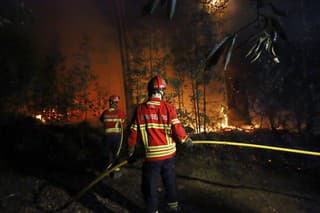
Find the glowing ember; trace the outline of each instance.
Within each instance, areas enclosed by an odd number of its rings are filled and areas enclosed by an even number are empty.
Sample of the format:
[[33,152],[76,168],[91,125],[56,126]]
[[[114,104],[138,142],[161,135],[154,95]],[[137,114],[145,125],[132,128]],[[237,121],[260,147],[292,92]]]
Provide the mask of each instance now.
[[223,116],[222,124],[221,122],[221,128],[227,128],[229,126],[228,123],[228,118],[225,107],[222,106],[220,110],[220,114],[221,112]]
[[39,115],[35,115],[35,118],[39,120],[44,123],[45,123],[45,120],[41,114],[37,114]]
[[209,8],[210,6],[210,9],[214,12],[218,10],[222,10],[226,8],[229,1],[230,0],[211,0],[210,4]]
[[63,115],[57,112],[58,111],[54,108],[49,108],[51,109],[46,109],[42,110],[42,112],[43,113],[34,115],[35,118],[39,120],[43,123],[49,122],[53,122],[60,121],[62,119]]
[[240,127],[235,126],[231,125],[229,125],[229,121],[226,108],[223,106],[221,106],[220,113],[220,114],[222,118],[220,125],[220,129],[223,131],[229,131],[236,130],[240,131],[249,132],[253,131],[255,128],[255,126],[253,125],[243,125]]

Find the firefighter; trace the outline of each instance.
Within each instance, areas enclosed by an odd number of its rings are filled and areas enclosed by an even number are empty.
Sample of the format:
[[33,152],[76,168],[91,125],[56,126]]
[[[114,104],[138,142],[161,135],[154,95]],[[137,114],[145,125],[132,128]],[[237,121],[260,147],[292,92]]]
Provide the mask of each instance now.
[[[125,120],[125,114],[118,108],[119,100],[120,102],[120,97],[116,95],[111,95],[109,98],[109,108],[103,111],[100,117],[100,120],[103,125],[104,130],[103,143],[104,150],[104,154],[107,159],[105,166],[110,167],[118,162],[118,157],[121,149],[123,136],[123,128]],[[121,169],[119,169],[115,172],[117,172]]]
[[179,207],[177,197],[176,175],[175,166],[176,142],[187,144],[188,146],[192,146],[192,140],[188,136],[178,118],[175,107],[171,104],[163,100],[164,92],[166,87],[166,83],[164,79],[158,76],[154,76],[148,83],[148,99],[145,103],[138,104],[130,129],[127,143],[128,147],[129,162],[133,157],[137,143],[141,141],[143,145],[145,156],[142,168],[142,183],[141,187],[143,196],[146,204],[146,208],[147,212],[158,212],[158,184],[161,178],[165,191],[168,210],[171,212],[179,212]]

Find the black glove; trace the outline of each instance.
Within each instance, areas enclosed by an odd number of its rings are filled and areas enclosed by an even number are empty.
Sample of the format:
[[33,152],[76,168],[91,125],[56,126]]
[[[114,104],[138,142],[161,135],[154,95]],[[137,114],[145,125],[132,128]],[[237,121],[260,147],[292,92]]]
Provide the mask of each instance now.
[[137,159],[135,155],[131,155],[133,156],[130,156],[127,160],[129,164],[134,164],[132,163],[136,162]]
[[189,148],[193,146],[192,139],[189,137],[188,137],[185,142],[185,145]]
[[135,148],[133,147],[130,148],[129,146],[128,151],[128,160],[127,160],[129,164],[131,164],[135,162],[136,161],[136,157],[134,153],[135,152]]

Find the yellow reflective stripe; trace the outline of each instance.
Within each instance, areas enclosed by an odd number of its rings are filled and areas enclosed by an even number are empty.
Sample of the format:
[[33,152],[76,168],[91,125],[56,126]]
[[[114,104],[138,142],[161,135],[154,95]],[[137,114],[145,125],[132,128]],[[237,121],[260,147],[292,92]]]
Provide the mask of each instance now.
[[156,105],[160,105],[160,102],[158,101],[148,101],[147,104]]
[[138,127],[138,125],[134,124],[132,124],[130,128],[136,131],[137,131]]
[[148,136],[145,126],[142,127],[140,126],[141,135],[144,146],[144,147],[148,147]]
[[148,130],[149,128],[160,129],[165,129],[165,125],[163,124],[159,124],[149,123],[147,126]]
[[[169,136],[168,131],[166,131],[166,139],[168,144],[172,144],[172,139],[170,135]],[[175,145],[175,144],[174,143],[174,145]]]
[[160,127],[164,128],[162,127],[171,128],[171,124],[165,124],[153,123],[149,123],[147,124],[140,124],[140,128],[141,126],[142,128],[148,126],[148,128],[153,127],[157,128],[155,127]]
[[107,128],[106,130],[105,128],[105,133],[120,133],[121,132],[121,128]]
[[175,148],[175,144],[170,144],[166,145],[152,146],[145,147],[147,148],[145,149],[149,152],[157,151],[166,150],[170,149]]
[[181,143],[185,143],[187,138],[189,137],[187,136],[185,136],[185,138],[181,140]]
[[165,130],[166,139],[168,144],[172,144],[171,129],[172,124],[171,126],[171,124],[167,124]]
[[120,118],[105,118],[104,121],[107,122],[118,122],[123,120]]
[[171,208],[177,208],[178,206],[178,202],[168,202],[168,207]]
[[159,155],[159,154],[163,155],[167,155],[168,153],[170,154],[176,151],[176,147],[175,144],[171,144],[169,145],[153,146],[146,147],[146,153],[150,155],[155,155],[153,154]]
[[149,130],[149,128],[160,129],[171,129],[171,125],[169,124],[164,124],[152,123],[148,123],[147,126]]
[[140,126],[142,137],[143,142],[146,148],[147,146],[148,148],[148,138],[146,128],[147,126],[147,129],[164,129],[165,131],[166,138],[167,144],[173,144],[173,141],[171,135],[171,124],[163,124],[153,123],[150,123],[146,124],[141,124]]
[[173,149],[164,151],[150,152],[146,152],[146,157],[149,158],[160,157],[167,156],[176,152],[176,148]]
[[177,118],[173,119],[172,120],[172,124],[176,124],[180,123],[179,119]]

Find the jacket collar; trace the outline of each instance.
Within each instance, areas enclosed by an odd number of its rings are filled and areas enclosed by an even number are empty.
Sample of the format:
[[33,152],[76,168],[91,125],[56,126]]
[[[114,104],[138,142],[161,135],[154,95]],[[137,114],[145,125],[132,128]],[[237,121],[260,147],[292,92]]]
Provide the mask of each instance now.
[[152,97],[148,100],[151,101],[159,101],[160,103],[161,99],[161,98],[156,97]]

